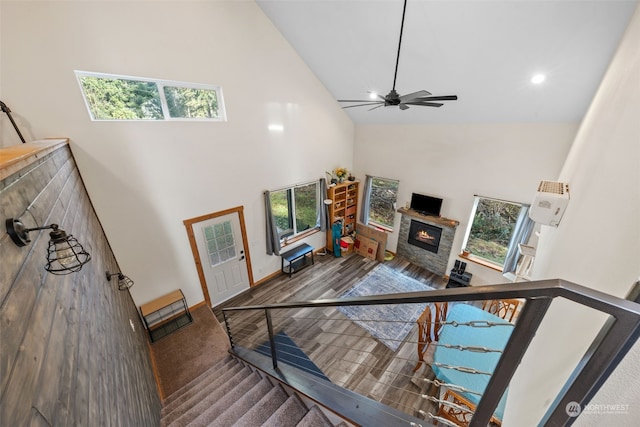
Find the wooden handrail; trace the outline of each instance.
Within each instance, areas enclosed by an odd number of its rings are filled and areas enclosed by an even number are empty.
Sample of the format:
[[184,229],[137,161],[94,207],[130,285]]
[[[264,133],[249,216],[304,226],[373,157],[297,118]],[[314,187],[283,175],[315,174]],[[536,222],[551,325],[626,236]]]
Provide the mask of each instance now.
[[4,179],[22,169],[26,166],[54,151],[64,145],[68,145],[70,139],[66,138],[58,138],[56,139],[46,139],[8,147],[0,148],[0,180]]

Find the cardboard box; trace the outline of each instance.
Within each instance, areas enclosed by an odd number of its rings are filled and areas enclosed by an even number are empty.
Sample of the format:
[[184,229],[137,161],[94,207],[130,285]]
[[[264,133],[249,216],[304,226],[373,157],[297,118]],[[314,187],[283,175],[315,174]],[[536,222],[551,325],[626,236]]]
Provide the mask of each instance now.
[[378,248],[378,242],[372,239],[362,236],[356,235],[356,237],[354,245],[356,253],[364,257],[374,260],[376,259],[376,255]]
[[377,254],[376,259],[382,263],[385,259],[385,254],[387,239],[387,232],[378,230],[372,227],[358,223],[356,225],[356,235],[362,237],[366,237],[375,240],[378,244]]

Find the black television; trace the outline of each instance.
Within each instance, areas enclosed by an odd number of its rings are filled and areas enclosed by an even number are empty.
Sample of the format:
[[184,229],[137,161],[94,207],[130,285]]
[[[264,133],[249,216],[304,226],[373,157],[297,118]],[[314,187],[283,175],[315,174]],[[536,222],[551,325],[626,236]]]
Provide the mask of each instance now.
[[440,216],[441,207],[442,205],[443,199],[421,194],[416,193],[412,193],[410,205],[410,209],[414,210],[420,213],[425,215]]

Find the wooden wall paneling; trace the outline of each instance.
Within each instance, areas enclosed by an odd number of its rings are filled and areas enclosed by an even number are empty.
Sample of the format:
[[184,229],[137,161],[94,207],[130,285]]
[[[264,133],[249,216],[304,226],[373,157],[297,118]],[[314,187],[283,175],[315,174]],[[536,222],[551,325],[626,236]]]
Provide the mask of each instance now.
[[[67,165],[69,161],[64,162],[66,167],[62,172],[49,174],[53,180],[44,184],[39,181],[33,181],[33,178],[41,179],[31,173],[24,174],[23,179],[17,181],[10,187],[8,192],[4,191],[0,201],[2,208],[0,212],[4,215],[0,220],[4,221],[8,218],[20,218],[28,228],[47,225],[52,222],[46,222],[51,216],[52,207],[59,198],[60,191],[68,179],[68,174],[72,172]],[[3,234],[3,241],[8,242],[0,246],[0,257],[6,262],[16,265],[22,264],[31,253],[29,249],[15,246],[11,241],[8,235]],[[0,302],[4,299],[16,277],[10,273],[18,274],[19,270],[7,269],[0,269]],[[32,241],[40,235],[47,232],[31,232],[29,236]],[[39,168],[52,167],[53,161],[40,163]],[[17,208],[5,203],[14,203]],[[21,197],[14,197],[17,193]],[[24,211],[29,207],[29,212]],[[27,196],[32,199],[25,198]]]
[[75,376],[78,357],[77,351],[78,347],[78,326],[80,322],[79,312],[79,308],[82,302],[82,293],[81,285],[79,280],[73,280],[66,299],[66,326],[64,331],[62,361],[63,363],[59,372],[59,385],[57,398],[56,398],[54,410],[51,416],[52,425],[77,425],[69,421],[70,411],[72,404],[72,391],[75,387]]
[[[6,392],[6,400],[8,405],[16,409],[13,413],[18,414],[28,412],[33,403],[29,398],[43,391],[37,388],[37,374],[40,370],[44,358],[45,344],[52,333],[51,326],[56,299],[57,288],[53,286],[47,286],[47,280],[52,277],[43,270],[45,256],[38,257],[38,253],[45,254],[48,246],[48,229],[38,233],[37,239],[31,245],[20,249],[32,249],[36,256],[29,256],[29,261],[36,261],[34,269],[23,269],[20,274],[27,277],[27,282],[22,286],[17,287],[12,296],[20,300],[20,305],[28,310],[20,310],[21,317],[17,319],[11,332],[16,332],[12,339],[20,343],[20,350],[15,356],[14,365]],[[66,183],[49,216],[64,218],[69,211],[75,209],[74,196],[74,179],[60,174],[55,175]],[[50,198],[41,196],[47,192],[39,192],[34,204],[34,208],[39,205],[49,205]],[[59,286],[65,286],[69,280],[69,276],[64,276],[54,282]],[[20,425],[20,419],[7,419],[8,425]],[[30,273],[35,269],[40,272],[32,280]],[[45,189],[57,189],[57,187],[46,185]]]
[[[5,234],[0,244],[0,255],[8,267],[1,270],[0,278],[10,280],[0,288],[0,330],[3,336],[0,351],[0,425],[159,425],[160,401],[151,366],[146,334],[129,292],[118,290],[116,281],[107,282],[103,271],[118,272],[117,263],[91,204],[68,147],[64,146],[17,173],[8,176],[0,183],[0,211],[7,217],[16,217],[30,207],[26,216],[34,223],[27,226],[44,225],[54,222],[78,239],[92,256],[92,260],[79,272],[64,276],[49,275],[44,269],[49,230],[33,233],[31,245],[22,248],[16,247]],[[131,330],[129,319],[135,324],[136,332]]]
[[65,351],[65,337],[68,326],[68,311],[67,306],[68,302],[73,300],[72,295],[77,281],[71,276],[65,276],[62,286],[58,286],[53,315],[50,324],[51,326],[44,353],[42,367],[39,372],[36,388],[37,392],[34,397],[32,405],[38,414],[32,411],[32,422],[36,422],[36,418],[44,418],[51,426],[54,418],[56,400],[50,397],[59,396],[62,379],[60,375],[64,365]]
[[[29,413],[32,406],[32,399],[37,389],[37,375],[41,368],[44,356],[45,344],[50,333],[51,321],[55,305],[55,287],[42,285],[42,280],[35,283],[24,283],[13,291],[10,296],[15,296],[17,307],[23,307],[9,332],[3,332],[3,346],[7,343],[7,335],[11,337],[10,344],[19,343],[19,350],[10,361],[12,368],[3,398],[13,411],[3,411],[1,425],[22,425],[24,420],[20,418],[20,414]],[[23,288],[27,292],[20,292]],[[39,239],[39,243],[44,239]]]
[[[44,280],[46,272],[43,268],[43,261],[44,257],[30,256],[23,264],[22,272],[14,281],[3,303],[0,315],[0,331],[2,331],[2,346],[0,346],[0,384],[3,395],[9,395],[8,384],[14,375],[18,375],[12,368],[18,355],[21,345],[37,295]],[[37,239],[29,246],[25,248],[19,248],[9,243],[17,249],[26,249],[30,252],[44,254],[45,246],[41,244],[42,239]],[[0,421],[3,420],[5,412],[0,413]],[[20,388],[20,381],[16,384],[14,379],[13,385]],[[12,425],[1,422],[0,425]],[[8,396],[9,400],[16,396]]]

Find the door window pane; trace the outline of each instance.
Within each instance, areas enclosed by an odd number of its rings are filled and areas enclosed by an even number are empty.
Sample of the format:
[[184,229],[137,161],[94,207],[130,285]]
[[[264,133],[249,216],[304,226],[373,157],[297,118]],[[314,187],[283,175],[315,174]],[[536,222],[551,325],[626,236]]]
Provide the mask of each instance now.
[[203,232],[207,248],[209,253],[210,267],[214,267],[228,260],[236,257],[235,246],[235,241],[230,221],[225,221],[225,222],[208,226],[203,228]]

